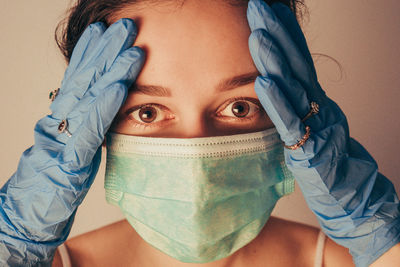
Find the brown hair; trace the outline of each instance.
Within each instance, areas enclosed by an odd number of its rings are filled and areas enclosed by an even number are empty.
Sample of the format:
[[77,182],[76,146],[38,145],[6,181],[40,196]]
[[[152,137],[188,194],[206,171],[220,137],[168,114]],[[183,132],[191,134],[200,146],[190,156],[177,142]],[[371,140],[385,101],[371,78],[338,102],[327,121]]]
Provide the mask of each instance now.
[[[156,0],[77,0],[76,4],[68,10],[66,18],[59,23],[55,32],[55,39],[58,46],[66,61],[69,63],[73,50],[80,37],[86,28],[91,24],[95,22],[102,22],[108,25],[107,22],[110,17],[116,12],[124,8],[126,5],[131,4],[148,1],[158,1]],[[269,5],[275,2],[280,2],[290,7],[299,20],[302,16],[303,12],[302,12],[304,5],[303,0],[263,0]],[[247,4],[248,0],[229,0],[229,4],[235,5],[242,4]]]

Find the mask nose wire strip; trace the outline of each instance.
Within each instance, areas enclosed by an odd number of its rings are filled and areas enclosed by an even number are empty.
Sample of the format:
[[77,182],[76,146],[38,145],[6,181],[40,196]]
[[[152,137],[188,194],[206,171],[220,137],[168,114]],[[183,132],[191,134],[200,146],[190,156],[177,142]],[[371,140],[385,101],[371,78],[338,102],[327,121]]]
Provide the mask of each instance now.
[[111,152],[114,151],[143,155],[156,156],[168,156],[182,158],[192,158],[232,156],[251,153],[259,152],[276,145],[283,145],[275,128],[263,131],[254,133],[231,136],[210,137],[202,138],[188,138],[184,139],[172,138],[153,138],[124,135],[109,133],[107,141],[107,147]]

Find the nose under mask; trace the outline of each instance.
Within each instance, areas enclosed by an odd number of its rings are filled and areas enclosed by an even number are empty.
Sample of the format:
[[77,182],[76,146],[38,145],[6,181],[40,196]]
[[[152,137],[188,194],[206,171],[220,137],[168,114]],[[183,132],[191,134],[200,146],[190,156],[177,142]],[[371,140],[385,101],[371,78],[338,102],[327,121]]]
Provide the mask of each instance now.
[[257,236],[267,221],[278,199],[294,191],[294,179],[284,162],[283,146],[275,129],[270,129],[260,132],[237,135],[187,139],[138,137],[111,133],[107,135],[107,158],[105,184],[106,198],[109,203],[118,206],[139,235],[149,244],[179,261],[191,263],[205,263],[227,257],[247,244]]

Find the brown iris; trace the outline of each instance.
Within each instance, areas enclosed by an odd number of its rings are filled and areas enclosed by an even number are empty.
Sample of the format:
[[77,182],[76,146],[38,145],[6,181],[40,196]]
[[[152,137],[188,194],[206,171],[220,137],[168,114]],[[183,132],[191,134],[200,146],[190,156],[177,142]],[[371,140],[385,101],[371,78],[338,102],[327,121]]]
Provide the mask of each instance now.
[[146,123],[150,123],[154,121],[156,119],[157,115],[157,111],[154,107],[148,106],[144,106],[146,107],[142,107],[139,112],[139,117],[142,121]]
[[248,115],[250,111],[250,107],[248,103],[244,101],[236,101],[232,106],[232,113],[237,117],[244,117]]

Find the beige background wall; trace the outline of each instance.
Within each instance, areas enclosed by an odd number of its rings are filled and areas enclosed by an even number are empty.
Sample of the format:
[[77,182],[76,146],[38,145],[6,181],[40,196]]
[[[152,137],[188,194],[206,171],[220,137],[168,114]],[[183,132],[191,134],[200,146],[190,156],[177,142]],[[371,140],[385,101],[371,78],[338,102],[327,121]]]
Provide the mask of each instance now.
[[[398,192],[400,188],[400,125],[399,121],[400,107],[398,103],[400,98],[400,18],[399,14],[400,4],[398,0],[373,1],[368,0],[306,0],[310,13],[309,21],[304,28],[312,52],[330,55],[340,62],[344,70],[344,75],[340,80],[340,71],[334,63],[323,58],[317,58],[316,64],[321,82],[328,95],[338,103],[347,115],[352,135],[366,147],[378,162],[381,172],[394,182]],[[25,149],[33,144],[33,129],[37,120],[49,113],[49,105],[48,94],[50,90],[58,87],[62,79],[65,66],[53,40],[53,32],[67,5],[68,1],[42,0],[38,1],[18,0],[0,0],[0,167],[0,186],[4,183],[16,169],[20,155]],[[103,186],[104,166],[103,164],[93,187],[78,212],[71,236],[99,227],[122,218],[118,210],[105,203]],[[279,202],[274,214],[290,219],[316,225],[316,220],[306,206],[298,187],[295,193]]]

